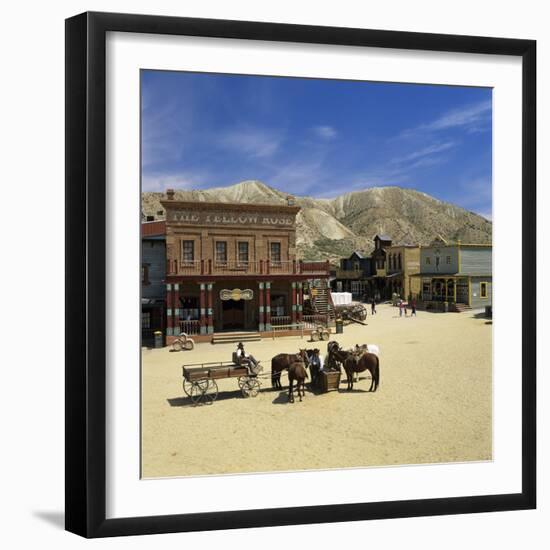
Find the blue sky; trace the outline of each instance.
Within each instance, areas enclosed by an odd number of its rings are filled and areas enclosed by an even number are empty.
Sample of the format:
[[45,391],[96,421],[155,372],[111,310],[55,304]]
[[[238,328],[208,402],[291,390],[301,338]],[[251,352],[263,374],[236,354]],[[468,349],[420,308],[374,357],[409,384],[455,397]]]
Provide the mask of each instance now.
[[142,185],[144,191],[162,191],[171,187],[178,189],[200,189],[230,185],[245,180],[259,180],[280,190],[298,195],[328,197],[376,186],[394,185],[418,190],[491,218],[492,144],[492,94],[491,89],[386,83],[156,71],[142,71]]

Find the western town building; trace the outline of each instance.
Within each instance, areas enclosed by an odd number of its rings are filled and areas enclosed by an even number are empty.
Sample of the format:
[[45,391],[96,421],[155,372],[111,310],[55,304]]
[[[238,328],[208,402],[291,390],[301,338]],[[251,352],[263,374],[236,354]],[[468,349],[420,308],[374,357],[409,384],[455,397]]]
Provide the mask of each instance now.
[[301,208],[291,205],[243,204],[175,201],[173,192],[169,191],[162,205],[166,211],[166,334],[168,343],[181,332],[196,335],[196,339],[212,340],[213,335],[229,331],[266,333],[273,330],[274,325],[292,328],[303,322],[304,288],[314,279],[318,288],[326,287],[329,270],[328,262],[305,262],[298,259],[296,252],[296,216]]
[[363,298],[367,291],[367,280],[373,273],[371,257],[359,251],[355,251],[347,258],[342,258],[339,263],[339,267],[335,270],[335,278],[332,283],[332,289],[337,292],[350,292],[354,300],[359,300]]
[[142,342],[147,345],[152,343],[155,331],[160,331],[164,333],[166,325],[166,280],[166,223],[162,221],[146,221],[141,223],[141,312]]
[[391,297],[392,293],[396,293],[405,298],[418,297],[420,290],[420,282],[411,275],[418,274],[420,265],[420,245],[393,245],[391,237],[384,235],[375,235],[374,240],[374,249],[370,257],[358,251],[352,253],[349,258],[341,259],[332,286],[333,290],[351,292],[354,299],[386,299]]
[[448,243],[440,238],[427,247],[421,247],[420,254],[420,271],[415,277],[419,279],[421,286],[421,298],[426,306],[438,306],[447,301],[449,309],[460,311],[466,308],[480,308],[492,305],[492,244],[466,244],[459,241],[455,243]]

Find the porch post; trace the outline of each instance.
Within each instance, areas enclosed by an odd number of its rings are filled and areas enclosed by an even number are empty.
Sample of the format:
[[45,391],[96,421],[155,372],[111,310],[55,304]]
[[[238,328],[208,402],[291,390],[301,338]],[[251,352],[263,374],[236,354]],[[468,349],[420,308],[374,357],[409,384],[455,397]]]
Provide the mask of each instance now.
[[298,322],[302,324],[303,316],[303,284],[302,282],[298,282],[298,305],[297,303],[298,311]]
[[296,324],[297,316],[297,296],[296,287],[297,283],[293,281],[291,284],[292,284],[292,311],[291,322],[292,324]]
[[179,320],[180,316],[180,312],[179,305],[180,307],[179,294],[179,284],[174,282],[173,287],[172,297],[173,301],[173,332],[174,336],[178,336],[181,333]]
[[206,323],[206,302],[205,283],[199,283],[200,287],[200,334],[206,334],[207,330]]
[[207,333],[211,335],[214,331],[213,322],[213,283],[207,283]]
[[264,285],[263,281],[258,283],[259,291],[258,295],[259,315],[259,331],[261,332],[265,330],[264,315]]
[[166,332],[166,336],[173,336],[173,325],[174,327],[173,321],[172,290],[172,286],[170,283],[166,283],[166,313],[167,323]]
[[265,330],[268,331],[272,330],[271,321],[270,296],[271,282],[265,282]]

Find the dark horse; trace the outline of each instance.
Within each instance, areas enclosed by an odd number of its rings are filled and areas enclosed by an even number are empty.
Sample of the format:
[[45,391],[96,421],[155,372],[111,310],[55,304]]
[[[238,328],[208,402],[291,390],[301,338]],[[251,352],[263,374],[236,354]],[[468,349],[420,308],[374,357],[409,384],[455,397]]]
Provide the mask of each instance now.
[[309,366],[309,350],[300,350],[299,353],[291,354],[281,353],[272,358],[271,363],[271,380],[273,389],[283,389],[280,380],[282,372],[290,367],[290,365],[296,362],[302,362]]
[[[346,372],[348,385],[348,390],[353,389],[353,374],[363,372],[368,369],[371,376],[371,386],[369,391],[376,391],[379,384],[379,360],[378,356],[372,353],[364,352],[365,346],[356,348],[358,350],[342,350],[337,341],[330,341],[327,346],[328,357],[327,360],[329,367],[340,369],[341,364]],[[369,358],[362,361],[364,356],[369,356]]]
[[301,359],[300,361],[296,361],[291,364],[288,369],[289,387],[289,392],[288,396],[289,402],[294,403],[294,399],[293,388],[294,382],[296,379],[296,387],[300,402],[302,401],[302,397],[305,396],[305,381],[308,377],[305,363]]
[[353,374],[363,372],[367,370],[370,372],[371,378],[371,385],[368,391],[376,391],[380,380],[379,363],[379,359],[377,355],[373,353],[365,352],[360,355],[350,354],[345,360],[343,364],[346,373],[348,386],[347,389],[352,391],[353,387]]
[[353,352],[351,351],[341,349],[337,341],[330,341],[327,345],[327,364],[328,368],[332,369],[336,369],[341,371],[341,367],[345,361],[348,357],[353,356]]

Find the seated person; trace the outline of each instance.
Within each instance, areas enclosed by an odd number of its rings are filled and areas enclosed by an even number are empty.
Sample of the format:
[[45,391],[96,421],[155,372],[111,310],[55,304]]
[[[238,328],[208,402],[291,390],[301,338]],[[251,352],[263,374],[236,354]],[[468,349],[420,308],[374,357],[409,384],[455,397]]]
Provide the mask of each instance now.
[[254,357],[250,355],[245,352],[243,343],[239,342],[237,347],[236,354],[237,360],[239,365],[244,366],[248,368],[250,374],[256,374],[259,366],[258,362]]

